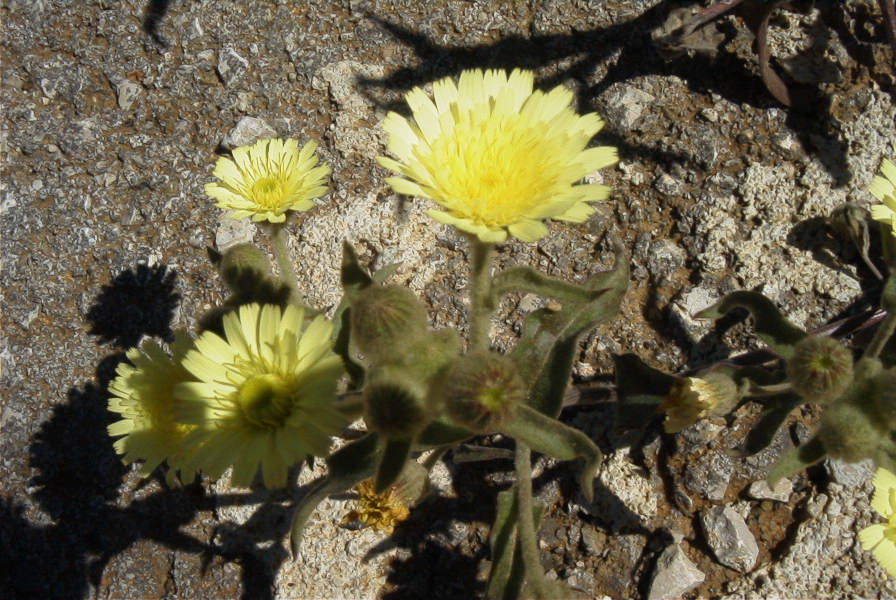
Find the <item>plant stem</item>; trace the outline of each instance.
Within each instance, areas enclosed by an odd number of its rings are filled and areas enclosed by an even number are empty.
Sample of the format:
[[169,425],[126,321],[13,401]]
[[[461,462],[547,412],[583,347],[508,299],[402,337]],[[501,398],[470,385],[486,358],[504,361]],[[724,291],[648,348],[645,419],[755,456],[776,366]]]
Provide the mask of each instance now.
[[518,521],[517,525],[518,547],[522,556],[526,582],[533,598],[543,598],[543,575],[539,555],[533,511],[531,460],[531,452],[529,447],[519,440],[515,440],[515,460],[516,482],[518,509]]
[[280,273],[280,280],[291,289],[293,301],[298,304],[303,304],[303,297],[299,290],[298,281],[289,258],[285,229],[285,223],[272,223],[269,228],[274,254]]
[[489,331],[491,312],[491,288],[490,267],[493,244],[481,241],[474,236],[470,236],[471,252],[471,279],[470,284],[471,304],[469,316],[469,351],[486,350],[490,347]]

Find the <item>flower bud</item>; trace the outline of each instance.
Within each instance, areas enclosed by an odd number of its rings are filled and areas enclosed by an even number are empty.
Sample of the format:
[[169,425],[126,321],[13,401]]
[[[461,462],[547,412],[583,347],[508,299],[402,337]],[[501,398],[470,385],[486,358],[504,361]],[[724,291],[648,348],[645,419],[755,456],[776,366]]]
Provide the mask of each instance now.
[[254,244],[244,243],[233,246],[224,253],[218,267],[221,275],[227,285],[234,291],[238,291],[247,279],[264,279],[272,277],[270,261]]
[[881,425],[892,431],[896,430],[896,366],[879,373],[872,381],[870,391],[872,412],[880,419]]
[[395,285],[385,286],[373,285],[362,290],[351,306],[351,339],[356,348],[373,362],[382,362],[398,356],[407,351],[408,342],[422,336],[427,331],[427,318],[426,309],[417,297],[407,288]]
[[788,361],[787,374],[794,391],[808,401],[819,403],[828,403],[838,398],[846,389],[853,380],[853,361],[851,352],[836,340],[829,337],[810,337],[805,338],[796,344],[793,357]]
[[859,407],[847,402],[837,402],[828,406],[823,414],[817,435],[828,455],[849,462],[857,462],[874,455],[880,443],[883,432],[877,428],[868,414]]
[[370,429],[378,431],[387,439],[412,439],[431,419],[431,412],[426,401],[426,385],[406,371],[392,366],[375,368],[368,372],[368,381],[365,387],[364,397],[365,401],[365,421]]
[[526,388],[517,371],[516,364],[508,357],[489,352],[475,352],[455,359],[445,367],[433,387],[433,404],[440,407],[457,423],[475,432],[495,431],[505,422],[512,418],[516,407],[526,399]]
[[698,377],[687,377],[676,382],[671,388],[662,403],[657,407],[657,411],[665,413],[664,430],[668,433],[676,433],[684,429],[707,415],[720,415],[729,412],[739,400],[737,385],[731,377],[723,373],[710,371]]

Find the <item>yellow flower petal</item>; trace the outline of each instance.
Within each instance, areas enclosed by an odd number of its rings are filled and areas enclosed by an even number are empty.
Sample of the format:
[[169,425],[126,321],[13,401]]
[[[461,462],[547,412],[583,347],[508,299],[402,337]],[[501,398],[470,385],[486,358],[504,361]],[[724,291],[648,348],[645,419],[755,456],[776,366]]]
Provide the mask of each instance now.
[[[275,305],[248,304],[224,317],[224,339],[209,331],[202,334],[183,362],[185,368],[202,381],[184,382],[174,388],[179,404],[179,417],[198,426],[182,443],[191,453],[190,465],[216,478],[232,465],[234,485],[249,485],[260,468],[265,486],[284,487],[289,467],[305,459],[308,454],[325,455],[329,449],[331,436],[340,433],[347,421],[333,406],[338,381],[343,373],[342,361],[331,349],[332,324],[319,315],[305,327],[303,310],[291,305],[283,309]],[[225,363],[216,363],[213,357],[229,356]]]
[[[882,203],[870,206],[871,215],[874,220],[890,225],[892,234],[896,237],[896,165],[888,159],[884,159],[880,167],[880,175],[874,177],[868,189],[871,194]],[[896,152],[896,146],[892,149]]]
[[206,194],[217,200],[217,206],[229,211],[229,217],[236,219],[249,217],[254,221],[284,222],[287,211],[305,211],[315,206],[312,200],[327,192],[326,180],[330,172],[329,165],[317,165],[316,143],[309,141],[300,151],[296,140],[269,139],[261,140],[250,146],[235,148],[232,152],[232,158],[219,157],[212,174],[221,181],[204,185]]
[[468,70],[461,73],[456,83],[450,77],[433,83],[431,97],[418,87],[405,95],[413,116],[411,120],[391,112],[381,124],[390,137],[386,148],[396,158],[378,157],[379,164],[401,176],[386,179],[397,193],[432,199],[444,210],[427,212],[434,218],[491,242],[504,241],[509,234],[529,242],[544,236],[547,230],[532,223],[544,219],[584,220],[591,212],[585,203],[606,197],[607,187],[584,189],[576,183],[587,174],[618,161],[615,148],[585,148],[593,135],[604,125],[595,114],[579,116],[571,109],[572,93],[560,86],[546,93],[533,90],[534,75],[527,71]]

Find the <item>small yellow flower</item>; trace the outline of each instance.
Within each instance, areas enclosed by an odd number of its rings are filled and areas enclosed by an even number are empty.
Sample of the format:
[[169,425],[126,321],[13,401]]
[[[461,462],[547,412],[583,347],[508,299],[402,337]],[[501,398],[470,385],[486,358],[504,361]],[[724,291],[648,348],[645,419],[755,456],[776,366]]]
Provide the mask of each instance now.
[[404,505],[398,485],[394,485],[381,494],[376,494],[373,490],[373,483],[370,478],[358,483],[355,489],[358,495],[357,502],[358,508],[349,512],[343,519],[343,523],[359,522],[364,525],[389,534],[393,531],[395,525],[407,519],[410,514],[409,509]]
[[[870,206],[871,218],[891,226],[892,235],[896,236],[896,165],[891,161],[885,158],[880,167],[880,175],[874,177],[868,189],[871,194],[882,203]],[[896,145],[892,149],[896,154]]]
[[618,161],[615,147],[585,147],[604,124],[595,113],[579,115],[570,107],[574,95],[560,85],[549,92],[533,91],[534,73],[527,71],[469,70],[461,73],[456,84],[450,77],[433,83],[431,98],[419,87],[405,95],[413,116],[412,122],[393,112],[382,123],[389,136],[387,149],[396,158],[378,157],[379,164],[405,177],[389,177],[387,181],[397,193],[428,198],[445,210],[428,210],[430,217],[477,236],[484,242],[502,242],[510,235],[527,242],[536,241],[548,233],[543,218],[583,222],[595,211],[587,202],[606,199],[610,188],[595,184],[573,185],[588,174]]
[[182,465],[183,456],[181,443],[184,437],[193,427],[175,423],[173,389],[178,384],[191,378],[189,374],[181,365],[181,361],[192,344],[192,340],[184,332],[178,332],[171,346],[173,356],[169,356],[153,340],[145,340],[140,349],[134,348],[128,351],[127,357],[131,364],[123,362],[117,366],[117,377],[110,382],[108,407],[110,411],[121,415],[123,419],[108,425],[108,431],[111,436],[124,436],[114,442],[114,449],[122,456],[126,465],[139,460],[145,461],[139,473],[146,477],[161,463],[167,459],[169,464],[169,481],[173,481],[174,474]]
[[337,383],[343,372],[342,360],[331,349],[332,324],[321,316],[316,317],[303,331],[304,311],[291,304],[282,310],[276,305],[248,304],[223,317],[224,338],[206,330],[195,342],[195,348],[186,354],[182,364],[198,381],[183,382],[175,387],[177,419],[197,426],[184,440],[184,445],[190,452],[189,465],[217,479],[229,466],[233,466],[232,483],[238,486],[249,486],[260,465],[265,486],[269,488],[285,487],[288,469],[310,455],[325,456],[329,452],[331,436],[340,433],[347,420],[334,406]]
[[318,165],[317,144],[310,140],[299,152],[297,140],[265,139],[250,146],[238,147],[232,151],[233,160],[222,156],[216,163],[213,174],[221,181],[205,184],[205,193],[217,200],[216,207],[232,211],[228,215],[235,220],[250,217],[255,221],[284,222],[286,211],[305,211],[315,206],[312,200],[327,192],[326,178],[331,172],[330,167],[325,164]]
[[689,377],[681,379],[674,384],[661,404],[657,408],[657,412],[665,412],[664,429],[667,433],[677,433],[709,414],[717,414],[727,411],[736,400],[736,387],[731,378],[719,373],[709,373],[702,377]]
[[878,514],[886,519],[886,523],[878,523],[865,528],[858,533],[858,537],[864,549],[872,552],[875,558],[891,576],[896,577],[896,475],[884,468],[878,468],[873,480],[875,490],[872,498],[871,505]]

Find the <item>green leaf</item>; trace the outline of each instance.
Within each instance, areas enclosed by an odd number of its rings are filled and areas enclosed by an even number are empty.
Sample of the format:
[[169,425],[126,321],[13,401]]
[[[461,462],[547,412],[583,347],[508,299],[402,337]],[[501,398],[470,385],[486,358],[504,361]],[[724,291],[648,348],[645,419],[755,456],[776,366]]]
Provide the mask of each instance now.
[[[502,492],[497,495],[496,516],[489,536],[492,564],[485,596],[486,600],[509,600],[519,598],[523,582],[526,576],[522,554],[517,540],[518,506],[516,485]],[[532,508],[536,531],[539,525],[544,508],[542,503],[535,501]]]
[[290,545],[293,558],[297,557],[305,524],[317,505],[328,496],[346,491],[361,481],[370,477],[375,471],[378,442],[377,434],[369,433],[363,437],[353,441],[335,452],[327,459],[328,474],[314,486],[296,506],[290,529],[291,533]]
[[457,426],[441,418],[430,423],[418,436],[417,441],[418,446],[427,447],[443,446],[458,443],[473,437],[475,434],[467,429]]
[[891,314],[896,314],[896,274],[891,274],[885,283],[881,297],[881,305]]
[[539,453],[550,455],[560,460],[584,459],[584,463],[579,479],[583,494],[590,503],[593,497],[593,481],[600,467],[602,454],[596,444],[581,431],[570,427],[527,406],[523,405],[518,407],[514,419],[501,427],[500,432],[523,442]]
[[580,286],[549,277],[529,267],[523,266],[515,266],[507,269],[497,274],[493,280],[491,290],[493,297],[492,302],[496,305],[502,296],[508,293],[520,291],[532,292],[544,297],[554,298],[561,301],[567,301],[577,303],[586,303],[593,299],[593,293],[588,289]]
[[783,316],[776,306],[767,298],[760,293],[749,291],[737,291],[729,294],[716,304],[697,313],[696,318],[719,319],[735,308],[743,308],[749,311],[754,321],[754,328],[758,336],[776,353],[783,358],[788,359],[793,355],[793,346],[807,336],[806,332],[793,324]]
[[747,435],[743,448],[730,450],[729,454],[738,458],[753,455],[764,449],[770,444],[780,427],[792,410],[806,402],[799,395],[790,393],[770,397],[765,400],[766,405],[757,422]]
[[559,415],[573,360],[578,350],[579,337],[599,322],[616,314],[628,283],[628,261],[621,249],[617,249],[614,268],[610,271],[598,274],[589,279],[581,288],[587,296],[587,301],[567,301],[559,311],[540,309],[530,314],[525,321],[521,338],[512,355],[530,391],[529,404],[537,410],[549,416]]
[[806,443],[793,449],[786,454],[773,466],[768,475],[767,480],[769,487],[773,489],[782,478],[789,476],[805,468],[822,460],[826,455],[826,450],[817,435]]
[[650,367],[633,354],[614,355],[617,389],[619,426],[628,429],[638,429],[646,426],[656,414],[656,408],[664,399],[673,385],[679,378]]
[[397,481],[410,455],[413,440],[407,439],[399,440],[386,440],[377,467],[374,483],[374,492],[378,494],[382,493]]
[[452,458],[452,462],[456,464],[472,462],[480,462],[492,460],[514,460],[514,455],[513,451],[503,448],[499,448],[469,444],[461,444],[453,451]]

